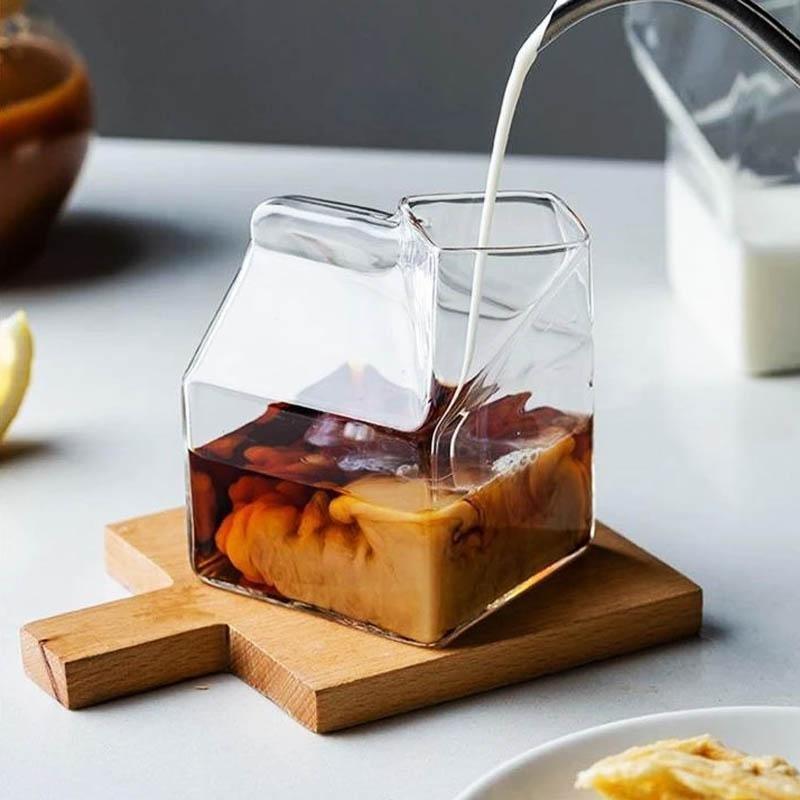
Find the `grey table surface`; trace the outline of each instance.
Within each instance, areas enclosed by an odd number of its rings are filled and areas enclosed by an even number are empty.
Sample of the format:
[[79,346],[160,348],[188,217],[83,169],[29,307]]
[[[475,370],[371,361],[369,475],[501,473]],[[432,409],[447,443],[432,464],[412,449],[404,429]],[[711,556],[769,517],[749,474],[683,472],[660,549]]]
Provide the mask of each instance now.
[[261,199],[280,193],[304,193],[389,209],[406,193],[481,188],[487,158],[479,156],[97,140],[70,207],[38,269],[0,294],[0,314],[25,306],[38,340],[34,383],[0,457],[0,770],[3,798],[149,797],[449,798],[497,762],[559,735],[615,719],[671,709],[738,704],[800,704],[800,376],[753,379],[734,374],[674,304],[663,276],[662,172],[660,165],[556,159],[511,158],[503,182],[508,188],[545,188],[559,193],[584,217],[592,233],[596,299],[598,516],[692,577],[706,590],[706,625],[701,637],[326,736],[314,736],[233,677],[224,675],[182,684],[78,712],[67,712],[22,675],[17,630],[26,621],[125,596],[102,568],[103,523],[179,504],[184,492],[179,403],[179,379],[245,249],[250,211]]

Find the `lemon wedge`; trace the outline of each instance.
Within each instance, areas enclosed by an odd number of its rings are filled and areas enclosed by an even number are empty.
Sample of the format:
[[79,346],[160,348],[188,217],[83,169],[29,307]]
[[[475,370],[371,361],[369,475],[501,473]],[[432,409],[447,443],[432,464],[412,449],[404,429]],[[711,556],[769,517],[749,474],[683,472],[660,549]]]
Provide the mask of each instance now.
[[0,437],[1,439],[16,415],[29,385],[33,352],[33,339],[25,312],[19,311],[7,318],[0,320]]

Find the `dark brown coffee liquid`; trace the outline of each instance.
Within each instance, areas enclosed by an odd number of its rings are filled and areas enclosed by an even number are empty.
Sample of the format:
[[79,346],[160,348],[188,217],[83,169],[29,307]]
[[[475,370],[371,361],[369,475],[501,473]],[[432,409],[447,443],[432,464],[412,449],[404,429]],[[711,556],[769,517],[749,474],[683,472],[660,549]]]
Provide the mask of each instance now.
[[400,432],[287,404],[272,404],[261,417],[189,453],[194,566],[199,573],[211,581],[282,602],[297,602],[378,627],[416,641],[432,643],[478,616],[491,603],[579,549],[589,540],[592,517],[591,480],[592,420],[547,407],[525,410],[530,395],[524,392],[487,404],[472,416],[459,432],[462,476],[484,476],[472,486],[431,486],[431,439],[437,411],[417,432]]

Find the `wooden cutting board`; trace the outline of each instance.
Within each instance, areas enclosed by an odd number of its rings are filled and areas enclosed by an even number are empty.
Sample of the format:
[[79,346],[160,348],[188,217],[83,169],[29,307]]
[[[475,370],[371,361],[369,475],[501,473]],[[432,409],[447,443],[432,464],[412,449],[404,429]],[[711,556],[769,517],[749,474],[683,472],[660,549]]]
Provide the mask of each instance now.
[[643,648],[697,633],[701,624],[702,596],[699,586],[600,523],[596,538],[584,554],[470,630],[445,649],[426,649],[396,642],[350,628],[303,611],[287,609],[205,585],[190,571],[183,508],[112,524],[106,530],[105,551],[108,572],[134,593],[133,597],[30,623],[21,630],[23,665],[28,676],[65,706],[74,709],[221,670],[233,672],[313,731],[327,732]]

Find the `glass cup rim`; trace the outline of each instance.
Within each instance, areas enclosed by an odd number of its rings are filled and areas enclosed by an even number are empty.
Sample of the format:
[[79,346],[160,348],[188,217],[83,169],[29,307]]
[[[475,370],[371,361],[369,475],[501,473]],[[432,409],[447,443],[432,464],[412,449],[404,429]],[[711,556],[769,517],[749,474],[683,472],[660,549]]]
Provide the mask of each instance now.
[[426,203],[458,203],[466,201],[482,201],[485,195],[483,191],[452,193],[440,193],[413,195],[402,198],[399,205],[400,213],[425,240],[429,246],[440,252],[500,255],[551,254],[586,246],[590,238],[588,230],[582,220],[563,199],[551,192],[528,190],[501,190],[496,193],[498,207],[503,201],[521,201],[545,203],[556,213],[561,215],[571,223],[578,235],[570,239],[544,243],[503,246],[494,245],[483,247],[472,245],[444,246],[439,244],[430,237],[413,212],[414,206]]

